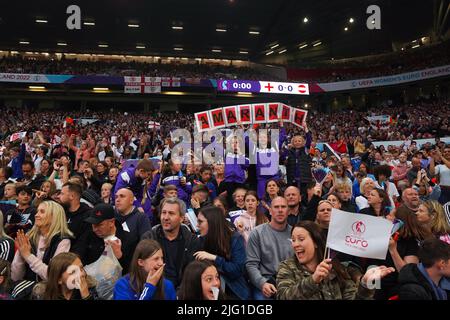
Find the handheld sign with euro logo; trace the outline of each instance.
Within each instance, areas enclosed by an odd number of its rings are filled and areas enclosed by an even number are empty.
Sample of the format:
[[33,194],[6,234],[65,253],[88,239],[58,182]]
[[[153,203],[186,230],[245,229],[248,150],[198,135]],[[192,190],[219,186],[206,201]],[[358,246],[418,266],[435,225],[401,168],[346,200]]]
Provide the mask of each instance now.
[[327,247],[337,251],[349,254],[354,256],[384,260],[386,257],[393,224],[391,221],[379,217],[375,217],[367,215],[347,212],[333,208],[327,238]]

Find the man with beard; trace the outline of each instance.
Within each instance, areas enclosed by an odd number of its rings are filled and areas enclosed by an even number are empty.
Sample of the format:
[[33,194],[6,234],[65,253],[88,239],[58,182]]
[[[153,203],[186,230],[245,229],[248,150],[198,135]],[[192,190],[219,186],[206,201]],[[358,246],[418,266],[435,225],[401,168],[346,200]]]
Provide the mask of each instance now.
[[136,167],[130,167],[122,170],[119,174],[112,195],[113,201],[115,201],[115,196],[120,189],[126,188],[132,191],[135,197],[134,204],[137,208],[142,206],[141,202],[144,194],[143,189],[145,185],[145,181],[151,174],[154,169],[151,160],[142,159]]
[[408,188],[403,191],[402,195],[402,199],[403,205],[402,203],[401,207],[406,207],[411,214],[415,214],[418,210],[420,203],[420,201],[418,193],[414,188]]
[[67,220],[68,226],[70,230],[74,234],[74,238],[72,240],[72,245],[73,247],[83,234],[90,229],[90,224],[84,221],[89,215],[91,208],[86,204],[80,202],[83,191],[83,189],[80,184],[72,182],[66,182],[63,186],[59,195],[58,198],[59,203],[64,207]]
[[25,185],[35,190],[39,190],[43,182],[46,180],[44,176],[40,174],[36,175],[35,172],[35,167],[33,161],[27,160],[25,160],[22,165],[22,171],[23,175],[22,179],[20,179],[18,184],[17,185],[17,186],[21,185]]

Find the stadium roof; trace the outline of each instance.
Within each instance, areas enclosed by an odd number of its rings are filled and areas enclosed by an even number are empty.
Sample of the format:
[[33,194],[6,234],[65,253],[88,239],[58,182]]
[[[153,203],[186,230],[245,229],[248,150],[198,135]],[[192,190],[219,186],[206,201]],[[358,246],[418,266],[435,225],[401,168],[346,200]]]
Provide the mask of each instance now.
[[[357,1],[353,0],[315,0],[311,1],[297,0],[125,0],[42,0],[34,1],[17,0],[3,2],[0,14],[0,50],[120,54],[238,59],[243,60],[262,61],[284,55],[291,61],[359,56],[392,51],[393,42],[406,42],[430,35],[433,25],[433,8],[430,1],[386,0]],[[81,9],[82,29],[69,31],[66,26],[67,6],[77,4]],[[366,12],[367,7],[373,3],[381,7],[381,30],[368,30],[365,23],[369,16]]]

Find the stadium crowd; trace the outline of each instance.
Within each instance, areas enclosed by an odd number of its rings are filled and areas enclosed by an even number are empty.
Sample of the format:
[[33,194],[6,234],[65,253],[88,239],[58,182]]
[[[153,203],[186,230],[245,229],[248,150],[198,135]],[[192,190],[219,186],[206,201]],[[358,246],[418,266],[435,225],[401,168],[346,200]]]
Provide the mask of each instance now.
[[171,77],[209,79],[235,79],[258,80],[282,80],[272,75],[265,74],[259,71],[249,67],[238,67],[231,65],[227,66],[219,64],[202,64],[171,62],[173,63],[147,63],[135,61],[119,62],[121,61],[88,61],[62,57],[62,59],[43,57],[38,58],[22,56],[4,56],[0,61],[0,73],[52,74],[79,75],[114,76],[138,76],[145,75],[151,77]]
[[[128,300],[299,299],[304,300],[403,299],[447,300],[450,286],[450,146],[439,139],[448,134],[449,102],[441,100],[418,105],[377,109],[377,113],[392,116],[387,129],[363,119],[374,111],[331,114],[311,113],[303,130],[281,123],[271,125],[273,129],[280,129],[280,140],[269,144],[267,135],[259,133],[259,146],[242,150],[240,145],[250,142],[247,134],[241,139],[233,136],[222,161],[211,165],[194,163],[187,153],[183,164],[173,151],[179,141],[170,137],[174,128],[184,128],[194,132],[192,115],[180,113],[89,113],[97,122],[83,125],[82,118],[88,114],[75,113],[28,111],[4,108],[0,126],[2,136],[0,180],[0,299],[105,299]],[[400,223],[401,227],[391,237],[385,260],[367,259],[324,249],[332,208]],[[401,146],[375,147],[373,141],[385,138],[405,141]],[[435,142],[417,146],[414,138],[433,137]],[[11,133],[27,131],[27,136],[10,139]],[[260,154],[270,155],[270,171]],[[330,148],[319,149],[319,142],[327,142]],[[250,153],[257,154],[255,163],[249,163]],[[159,127],[148,125],[149,120],[159,122]],[[382,283],[375,289],[370,285],[378,280]]]

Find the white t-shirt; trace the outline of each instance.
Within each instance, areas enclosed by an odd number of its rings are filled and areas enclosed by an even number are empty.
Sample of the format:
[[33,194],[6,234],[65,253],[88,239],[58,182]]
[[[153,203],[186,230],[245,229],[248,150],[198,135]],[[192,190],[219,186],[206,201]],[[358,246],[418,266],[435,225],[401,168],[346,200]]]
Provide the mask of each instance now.
[[445,165],[441,165],[443,164],[435,166],[435,175],[439,175],[439,181],[440,186],[450,186],[450,169]]

